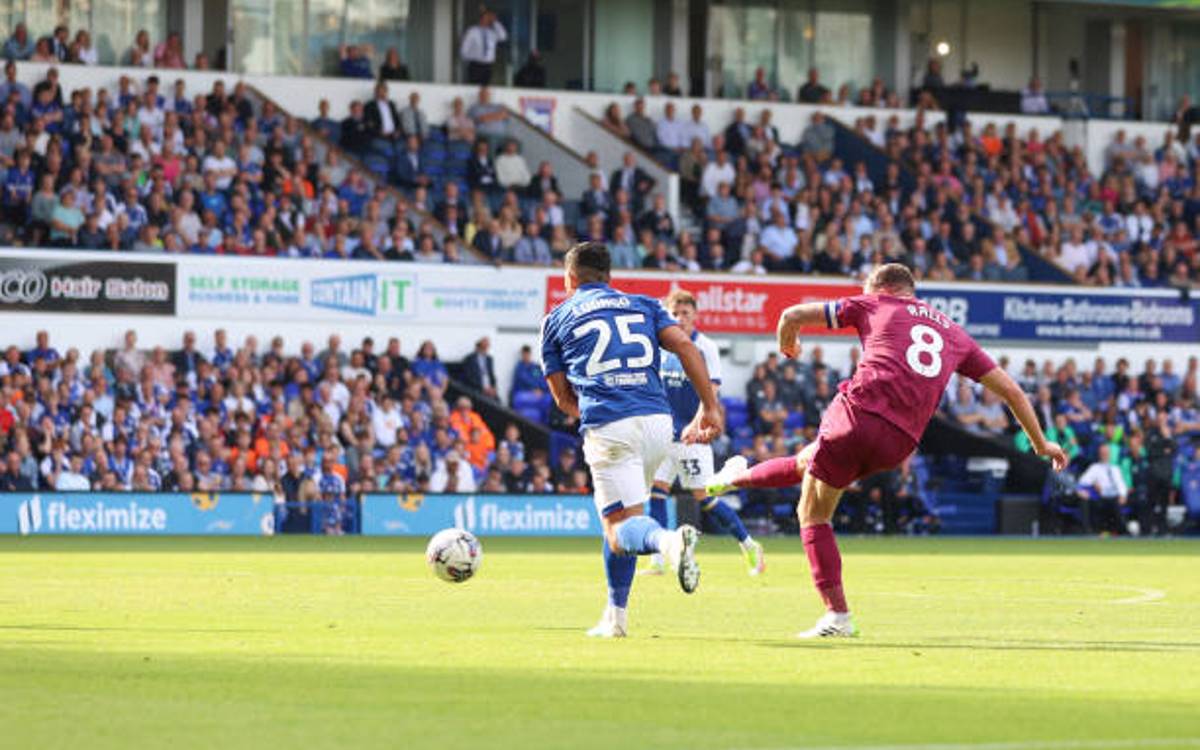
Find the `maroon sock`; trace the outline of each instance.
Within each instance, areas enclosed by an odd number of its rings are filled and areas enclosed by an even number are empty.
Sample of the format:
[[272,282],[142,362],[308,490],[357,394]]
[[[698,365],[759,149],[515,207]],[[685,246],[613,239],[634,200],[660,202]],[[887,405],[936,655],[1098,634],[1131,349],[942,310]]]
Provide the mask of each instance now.
[[796,456],[787,456],[770,459],[755,465],[746,472],[734,480],[734,485],[741,488],[780,488],[789,487],[799,484],[802,480],[803,474],[798,468]]
[[846,613],[848,609],[843,591],[841,569],[841,558],[831,524],[826,523],[801,528],[801,536],[810,565],[812,578],[827,609],[839,613]]

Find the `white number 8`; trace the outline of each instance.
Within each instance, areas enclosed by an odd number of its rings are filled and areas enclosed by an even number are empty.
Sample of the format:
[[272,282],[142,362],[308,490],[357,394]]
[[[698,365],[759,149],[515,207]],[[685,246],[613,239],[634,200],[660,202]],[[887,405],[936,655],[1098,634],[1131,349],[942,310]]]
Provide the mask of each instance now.
[[[944,341],[941,335],[932,327],[919,324],[912,327],[910,334],[913,342],[906,352],[906,359],[911,368],[918,374],[928,378],[933,378],[938,376],[942,369],[943,363],[940,354],[944,347]],[[929,362],[923,361],[923,355],[928,355]]]

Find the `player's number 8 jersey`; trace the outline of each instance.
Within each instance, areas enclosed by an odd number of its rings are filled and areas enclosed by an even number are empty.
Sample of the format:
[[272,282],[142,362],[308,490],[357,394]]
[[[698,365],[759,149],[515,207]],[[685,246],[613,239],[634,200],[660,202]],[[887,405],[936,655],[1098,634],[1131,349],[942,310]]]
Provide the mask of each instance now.
[[543,368],[547,377],[556,372],[564,372],[579,398],[582,429],[607,424],[627,417],[670,412],[660,377],[661,351],[658,342],[659,332],[676,323],[657,300],[639,295],[624,294],[604,284],[588,284],[582,286],[569,298],[552,311],[543,321],[541,351]]

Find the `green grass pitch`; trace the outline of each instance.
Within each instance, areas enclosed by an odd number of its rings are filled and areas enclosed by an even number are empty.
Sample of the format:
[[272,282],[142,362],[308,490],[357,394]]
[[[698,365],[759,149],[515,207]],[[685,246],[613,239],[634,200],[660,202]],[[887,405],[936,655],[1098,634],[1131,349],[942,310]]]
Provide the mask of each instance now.
[[582,635],[601,611],[604,596],[599,540],[485,540],[482,571],[460,587],[436,581],[424,565],[422,540],[291,538],[255,539],[0,539],[0,747],[23,748],[512,748],[758,750],[793,748],[1200,748],[1200,556],[1195,542],[963,539],[844,539],[847,589],[864,637],[851,641],[800,643],[790,637],[820,614],[801,546],[796,539],[768,539],[768,574],[760,582],[747,577],[732,541],[709,536],[700,547],[704,573],[699,593],[686,597],[669,578],[638,578],[631,602],[631,639],[599,643]]

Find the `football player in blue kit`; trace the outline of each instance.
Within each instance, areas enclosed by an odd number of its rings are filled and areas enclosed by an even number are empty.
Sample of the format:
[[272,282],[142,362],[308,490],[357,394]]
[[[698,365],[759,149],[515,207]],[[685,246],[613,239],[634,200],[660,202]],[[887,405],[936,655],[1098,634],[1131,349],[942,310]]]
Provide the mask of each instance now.
[[[743,553],[751,577],[765,572],[765,558],[762,546],[750,536],[735,510],[720,497],[706,497],[705,486],[714,474],[714,460],[712,447],[706,444],[685,444],[681,438],[683,431],[700,408],[700,397],[687,376],[678,357],[667,352],[662,359],[661,376],[674,421],[674,441],[667,457],[656,472],[649,507],[649,514],[665,527],[667,523],[667,503],[673,484],[677,478],[683,489],[691,492],[703,511],[717,519],[737,541]],[[712,395],[717,396],[721,380],[721,368],[718,348],[712,340],[696,329],[697,303],[693,294],[677,287],[666,297],[665,306],[704,357],[710,375]],[[663,572],[662,556],[654,555],[645,573],[659,574]]]
[[592,473],[595,502],[606,540],[603,548],[609,600],[601,619],[588,635],[619,638],[627,635],[627,605],[639,555],[660,553],[677,573],[682,590],[690,594],[698,586],[700,570],[694,554],[700,533],[689,525],[670,532],[642,511],[655,473],[669,453],[675,432],[671,411],[660,377],[662,349],[674,353],[700,397],[700,405],[680,436],[684,443],[707,443],[723,430],[722,415],[703,356],[657,299],[619,292],[608,285],[612,259],[604,243],[587,242],[575,246],[566,255],[564,274],[568,298],[545,317],[542,325],[541,358],[549,388],[559,409],[580,419],[584,457]]

